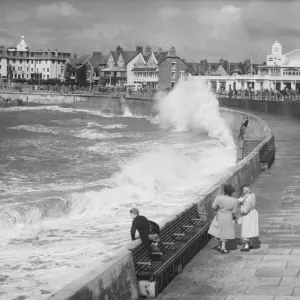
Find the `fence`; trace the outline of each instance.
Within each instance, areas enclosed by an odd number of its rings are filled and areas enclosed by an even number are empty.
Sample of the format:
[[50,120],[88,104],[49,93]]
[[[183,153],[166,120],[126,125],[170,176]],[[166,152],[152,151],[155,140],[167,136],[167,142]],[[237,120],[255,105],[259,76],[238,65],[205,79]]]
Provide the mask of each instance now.
[[300,99],[287,100],[287,99],[280,101],[269,98],[266,100],[246,98],[234,97],[226,97],[222,96],[218,96],[218,101],[219,99],[220,106],[227,107],[247,109],[272,114],[283,116],[289,116],[300,119]]
[[292,102],[295,101],[300,101],[300,96],[299,94],[289,95],[284,95],[280,94],[274,95],[266,95],[260,94],[258,95],[252,94],[251,93],[247,95],[236,95],[220,94],[216,94],[217,99],[218,98],[222,98],[241,99],[259,100],[268,101],[281,101],[279,102],[288,101]]

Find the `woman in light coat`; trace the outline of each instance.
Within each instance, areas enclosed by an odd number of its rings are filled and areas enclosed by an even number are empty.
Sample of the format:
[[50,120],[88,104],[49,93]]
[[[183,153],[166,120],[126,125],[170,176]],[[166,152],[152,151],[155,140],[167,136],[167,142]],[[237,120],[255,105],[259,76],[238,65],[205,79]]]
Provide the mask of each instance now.
[[220,195],[216,197],[212,205],[212,207],[217,213],[211,224],[210,228],[208,233],[215,237],[219,242],[218,250],[222,253],[230,253],[226,248],[226,242],[231,239],[235,239],[235,224],[234,219],[236,219],[235,215],[238,211],[237,206],[237,199],[231,196],[235,190],[229,183],[224,186],[224,195]]
[[241,190],[242,190],[242,197],[237,200],[241,206],[241,217],[239,221],[242,225],[241,235],[244,245],[240,251],[249,251],[251,242],[252,242],[254,237],[258,237],[259,235],[258,213],[256,209],[255,210],[256,204],[256,199],[255,194],[251,192],[251,191],[247,186],[243,186]]

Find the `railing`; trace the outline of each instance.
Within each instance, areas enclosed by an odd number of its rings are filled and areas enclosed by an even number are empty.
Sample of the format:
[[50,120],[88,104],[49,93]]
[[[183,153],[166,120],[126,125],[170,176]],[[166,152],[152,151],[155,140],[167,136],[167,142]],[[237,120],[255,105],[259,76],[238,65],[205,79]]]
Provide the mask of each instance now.
[[222,96],[218,96],[218,101],[219,99],[220,106],[236,108],[248,109],[261,112],[283,116],[288,116],[298,118],[300,118],[300,99],[296,99],[286,98],[282,101],[278,101],[274,99],[269,99],[267,100],[246,98],[236,97],[226,97]]
[[216,97],[219,98],[241,99],[257,100],[270,101],[275,101],[279,102],[290,101],[288,102],[295,101],[300,101],[300,96],[299,94],[289,95],[284,95],[280,94],[274,95],[261,95],[263,94],[258,95],[252,94],[244,95],[236,95],[220,94],[216,94]]

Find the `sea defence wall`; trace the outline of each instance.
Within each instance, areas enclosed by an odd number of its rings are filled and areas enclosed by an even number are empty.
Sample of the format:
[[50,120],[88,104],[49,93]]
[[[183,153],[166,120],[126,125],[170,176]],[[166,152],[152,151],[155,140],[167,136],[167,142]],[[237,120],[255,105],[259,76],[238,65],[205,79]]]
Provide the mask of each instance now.
[[[162,227],[167,226],[170,221],[187,209],[196,204],[199,213],[207,213],[209,219],[213,219],[214,213],[211,207],[212,202],[217,195],[222,194],[222,188],[225,183],[231,183],[238,192],[243,184],[249,185],[261,171],[260,161],[260,157],[259,153],[263,146],[267,144],[274,143],[274,137],[268,125],[260,118],[254,115],[247,113],[233,110],[226,108],[220,108],[220,112],[225,118],[228,125],[232,130],[234,134],[238,134],[241,123],[248,117],[249,123],[246,133],[246,138],[255,139],[261,138],[262,142],[245,158],[235,166],[231,168],[214,184],[201,192],[187,205],[182,207],[166,218],[159,225]],[[137,279],[135,273],[131,250],[141,243],[138,241],[133,241],[124,246],[117,259],[109,264],[100,266],[96,268],[91,272],[68,285],[50,297],[51,300],[75,300],[79,299],[92,300],[96,299],[101,300],[131,300],[139,299],[139,291]],[[146,111],[154,114],[155,108],[152,102],[140,102],[148,104],[143,108],[141,103],[139,112]],[[136,105],[133,101],[131,104]],[[239,191],[236,195],[239,196]]]

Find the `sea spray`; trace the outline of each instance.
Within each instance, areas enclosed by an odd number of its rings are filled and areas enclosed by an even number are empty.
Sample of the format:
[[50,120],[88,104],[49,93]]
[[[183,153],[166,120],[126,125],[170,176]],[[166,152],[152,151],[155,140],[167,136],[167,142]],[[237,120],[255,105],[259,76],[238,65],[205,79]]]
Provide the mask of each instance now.
[[191,77],[180,80],[174,89],[169,94],[165,95],[159,94],[158,100],[160,124],[164,127],[171,127],[178,131],[187,131],[192,129],[196,129],[204,131],[211,137],[217,139],[227,147],[234,149],[235,145],[230,129],[227,126],[224,119],[220,115],[218,102],[215,96],[211,93],[203,80],[199,77]]
[[[1,254],[0,273],[10,275],[0,290],[4,299],[22,297],[39,300],[47,299],[49,294],[41,294],[41,289],[53,293],[77,278],[88,273],[98,264],[110,261],[125,243],[130,241],[130,229],[131,221],[128,211],[135,206],[139,208],[141,213],[161,224],[166,217],[190,204],[198,192],[211,185],[231,167],[235,164],[235,151],[225,147],[220,141],[217,134],[207,136],[214,124],[220,122],[218,117],[206,118],[207,127],[189,119],[193,119],[197,105],[184,112],[179,121],[169,122],[162,109],[158,120],[132,117],[106,117],[99,111],[64,109],[59,107],[36,110],[17,110],[22,117],[21,125],[13,111],[5,111],[6,116],[11,113],[9,128],[22,125],[42,127],[7,129],[7,140],[2,141],[3,150],[8,155],[3,159],[10,164],[1,172],[6,172],[1,180],[13,188],[13,192],[7,191],[0,206],[0,214],[2,218],[0,237],[0,248]],[[121,134],[119,138],[101,140],[93,139],[94,130],[108,134]],[[21,160],[15,161],[20,155],[34,158],[31,162]],[[188,103],[193,94],[182,92],[183,98]],[[59,134],[54,136],[47,133],[45,128],[55,129]],[[170,112],[176,111],[177,101],[170,102]],[[176,96],[180,84],[172,91]],[[74,136],[82,132],[84,139]],[[224,135],[225,133],[217,125],[216,129]],[[38,186],[39,192],[30,191]],[[117,154],[123,152],[120,160]],[[20,289],[20,281],[25,288]],[[31,144],[36,145],[33,152]],[[11,141],[10,134],[15,135]],[[99,182],[102,177],[105,182]],[[30,189],[28,193],[23,188]]]

